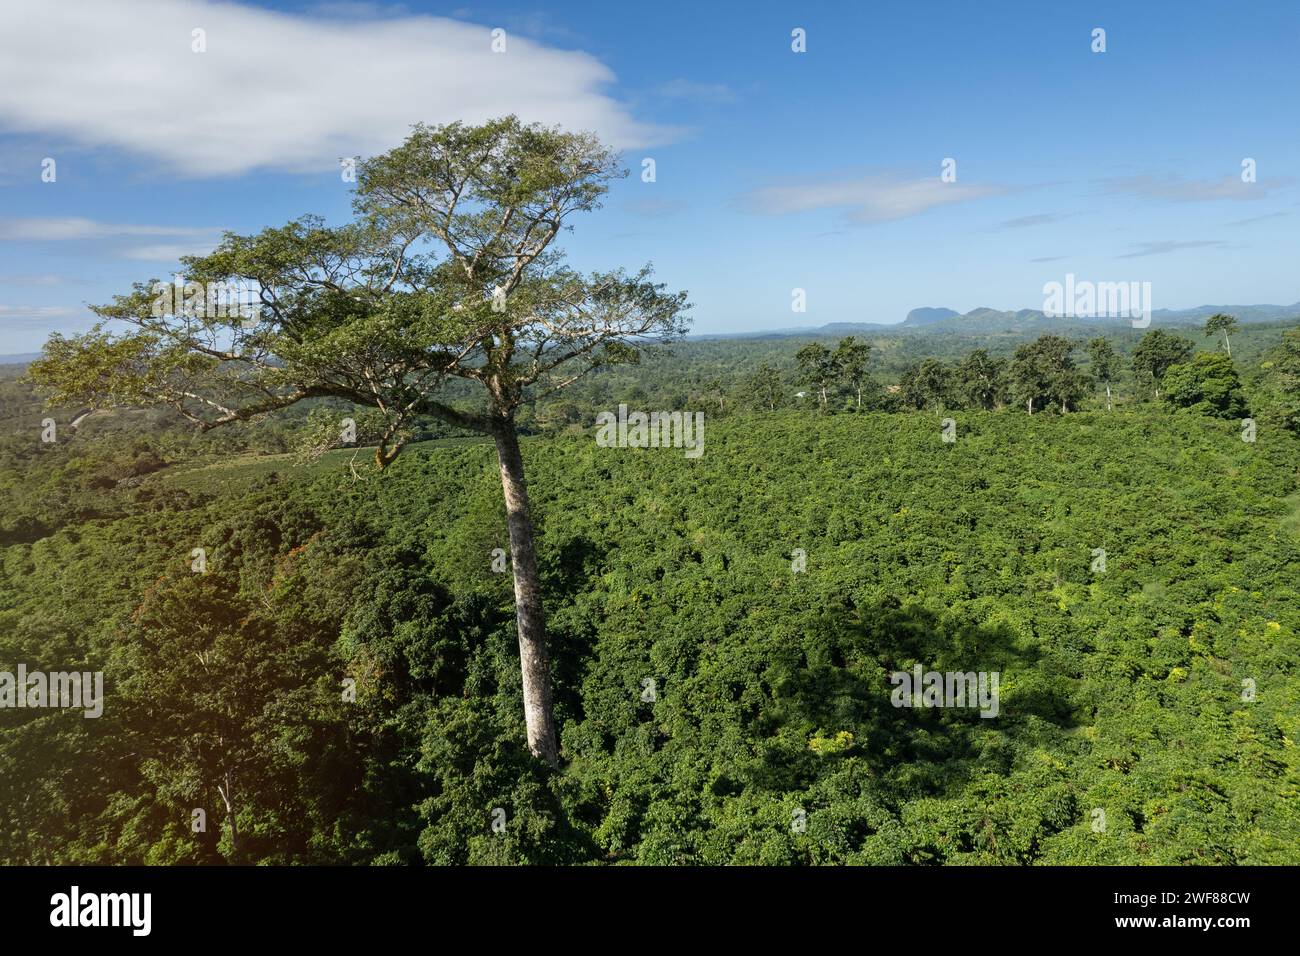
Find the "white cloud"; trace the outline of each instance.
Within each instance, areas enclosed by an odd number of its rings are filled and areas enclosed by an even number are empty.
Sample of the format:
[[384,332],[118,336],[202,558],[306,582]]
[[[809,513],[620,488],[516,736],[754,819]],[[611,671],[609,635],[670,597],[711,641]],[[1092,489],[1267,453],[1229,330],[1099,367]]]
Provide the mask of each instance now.
[[1177,202],[1192,202],[1222,200],[1249,201],[1265,198],[1273,189],[1291,182],[1288,178],[1274,178],[1271,183],[1262,182],[1244,183],[1238,175],[1227,175],[1217,179],[1189,180],[1173,174],[1161,176],[1141,175],[1114,178],[1103,181],[1104,188],[1110,193]]
[[50,273],[43,273],[39,274],[18,274],[0,275],[0,285],[39,286],[47,286],[51,287],[78,283],[85,280],[74,280],[58,274]]
[[219,238],[220,230],[213,227],[189,227],[158,225],[141,225],[106,223],[79,217],[32,217],[0,219],[0,240],[13,241],[51,241],[90,240],[136,236],[156,237],[161,236]]
[[16,324],[33,324],[44,327],[52,320],[63,319],[80,313],[76,310],[59,306],[37,306],[0,304],[0,318],[6,326],[11,327]]
[[[491,52],[491,24],[478,25],[429,16],[351,20],[285,14],[242,5],[201,0],[62,0],[58,3],[0,3],[0,131],[59,137],[87,147],[115,147],[144,156],[182,174],[200,176],[235,175],[259,169],[301,172],[337,169],[339,157],[379,153],[399,143],[414,122],[480,121],[507,113],[576,130],[593,130],[617,148],[631,148],[668,140],[672,131],[638,121],[605,91],[616,79],[606,66],[587,53],[550,49],[517,33],[507,35],[506,53]],[[191,51],[194,29],[206,30],[206,53]]]
[[152,262],[177,263],[182,256],[190,255],[203,256],[211,253],[218,243],[216,239],[207,242],[183,244],[160,244],[126,248],[121,250],[118,255],[122,258]]
[[883,175],[871,175],[855,179],[769,186],[752,191],[743,199],[752,211],[775,215],[826,209],[844,209],[851,221],[862,223],[877,223],[907,218],[937,207],[1004,193],[1006,187],[943,182],[937,177],[914,180],[906,180]]

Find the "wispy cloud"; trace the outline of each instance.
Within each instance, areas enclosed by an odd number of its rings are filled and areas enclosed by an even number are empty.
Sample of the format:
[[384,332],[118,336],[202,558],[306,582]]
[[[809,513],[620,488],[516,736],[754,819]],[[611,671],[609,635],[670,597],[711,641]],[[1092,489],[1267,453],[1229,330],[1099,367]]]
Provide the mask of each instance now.
[[1007,220],[999,224],[996,228],[1001,229],[1019,229],[1055,223],[1072,217],[1075,213],[1041,213]]
[[1137,244],[1134,251],[1119,256],[1116,258],[1133,258],[1164,254],[1189,249],[1227,246],[1229,244],[1222,240],[1166,240],[1162,241],[1150,241]]
[[1233,221],[1224,224],[1229,227],[1242,227],[1256,223],[1282,217],[1289,216],[1290,213],[1283,211],[1278,211],[1262,215]]
[[131,237],[219,237],[221,230],[213,227],[192,227],[161,225],[141,225],[109,223],[78,217],[32,217],[0,219],[0,241],[57,241],[90,240]]
[[[584,43],[585,37],[567,25],[550,12],[536,10],[532,11],[508,14],[499,22],[493,21],[490,26],[502,26],[510,32],[524,35],[539,41],[552,41],[557,43],[574,45]],[[476,19],[480,15],[473,11],[464,10],[452,13],[457,19],[466,20]]]
[[0,285],[54,287],[73,284],[83,284],[85,280],[72,278],[58,274],[47,273],[43,274],[22,274],[0,275]]
[[43,325],[55,320],[61,319],[80,314],[83,310],[76,310],[61,306],[41,306],[0,304],[0,317],[7,325],[18,324],[30,324]]
[[1251,201],[1264,198],[1290,180],[1275,179],[1269,182],[1244,183],[1238,175],[1229,175],[1215,179],[1186,179],[1173,174],[1160,176],[1150,175],[1136,175],[1102,180],[1102,188],[1109,193],[1175,202],[1195,202],[1224,200],[1239,201]]
[[843,209],[849,221],[862,224],[878,223],[908,218],[938,207],[1003,194],[1009,190],[1001,186],[941,182],[937,177],[909,180],[880,173],[853,179],[764,186],[744,195],[741,203],[751,211],[769,215],[780,215],[817,210]]
[[[413,122],[481,121],[508,113],[571,129],[595,131],[618,149],[670,141],[675,131],[637,120],[609,91],[617,78],[603,62],[584,52],[551,48],[519,31],[507,31],[506,52],[492,52],[491,23],[479,25],[433,16],[336,17],[282,13],[244,4],[198,0],[63,0],[58,4],[0,3],[0,130],[63,138],[82,147],[115,148],[146,156],[179,173],[196,176],[236,175],[253,170],[336,171],[339,157],[374,154],[398,144]],[[193,30],[205,30],[206,52],[192,51]],[[529,20],[524,32],[554,32],[554,26]]]
[[149,262],[176,263],[184,256],[191,255],[200,256],[207,255],[217,246],[216,238],[206,242],[159,244],[123,248],[118,251],[118,257]]
[[1046,263],[1060,261],[1067,258],[1066,256],[1049,256],[1047,257],[1039,257],[1030,259],[1029,262],[1034,263]]
[[735,102],[738,97],[726,84],[697,82],[681,78],[677,78],[661,85],[655,89],[658,95],[667,99],[683,100],[714,104],[723,104]]
[[348,18],[370,18],[403,16],[411,13],[405,4],[392,4],[372,2],[347,2],[347,0],[338,0],[338,2],[323,2],[310,7],[309,12],[318,16]]

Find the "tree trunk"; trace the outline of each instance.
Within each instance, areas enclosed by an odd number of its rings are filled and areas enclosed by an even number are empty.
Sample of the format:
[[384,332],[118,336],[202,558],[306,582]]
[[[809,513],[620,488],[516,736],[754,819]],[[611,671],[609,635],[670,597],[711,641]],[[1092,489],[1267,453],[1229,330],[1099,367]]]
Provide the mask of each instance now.
[[860,410],[862,406],[862,390],[860,385],[857,389],[857,408]]
[[1108,412],[1112,411],[1111,392],[1111,387],[1108,381],[1106,384],[1107,408]]
[[506,420],[495,426],[493,435],[498,454],[508,525],[517,619],[517,624],[528,748],[532,754],[553,767],[558,766],[558,745],[553,713],[553,699],[548,650],[546,646],[541,589],[534,546],[534,532],[518,438],[513,420]]
[[1028,412],[1032,417],[1033,411],[1033,399],[1032,397],[1027,400]]
[[218,791],[226,808],[231,840],[231,862],[235,864],[240,863],[240,845],[235,804],[234,806],[232,775],[229,770],[223,776],[223,783],[218,784]]
[[1225,348],[1226,348],[1228,357],[1231,358],[1231,354],[1230,339],[1229,335],[1225,329],[1224,335],[1225,337]]

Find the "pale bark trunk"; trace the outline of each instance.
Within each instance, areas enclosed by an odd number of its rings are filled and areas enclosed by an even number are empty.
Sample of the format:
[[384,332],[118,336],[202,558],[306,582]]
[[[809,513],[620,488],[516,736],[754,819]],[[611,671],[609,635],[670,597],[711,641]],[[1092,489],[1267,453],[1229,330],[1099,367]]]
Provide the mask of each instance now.
[[1033,399],[1029,398],[1027,401],[1028,412],[1032,417],[1033,411]]
[[1231,358],[1230,338],[1227,332],[1225,330],[1224,334],[1225,338],[1225,346],[1227,353],[1228,357]]
[[240,863],[240,850],[236,811],[233,799],[233,786],[231,773],[227,771],[223,777],[223,783],[218,785],[218,791],[226,808],[228,824],[231,838],[231,863]]
[[531,753],[553,767],[558,766],[558,744],[553,712],[553,697],[548,650],[546,646],[541,589],[534,546],[534,532],[518,438],[513,421],[506,420],[494,428],[494,439],[498,455],[508,526],[516,608],[524,706],[528,747]]
[[1112,409],[1111,392],[1111,388],[1108,382],[1106,385],[1107,407],[1109,413]]

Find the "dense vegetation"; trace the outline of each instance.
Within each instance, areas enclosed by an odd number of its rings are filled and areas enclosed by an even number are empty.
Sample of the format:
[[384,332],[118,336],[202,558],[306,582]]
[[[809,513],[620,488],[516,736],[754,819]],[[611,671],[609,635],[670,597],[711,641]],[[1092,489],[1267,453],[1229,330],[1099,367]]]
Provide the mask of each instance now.
[[[381,474],[357,466],[351,449],[309,459],[289,452],[315,442],[312,420],[350,412],[334,400],[200,439],[160,412],[97,413],[72,431],[69,409],[47,413],[22,381],[1,381],[0,667],[104,670],[108,697],[101,719],[59,710],[0,710],[0,858],[6,862],[161,863],[1300,863],[1300,643],[1300,333],[1247,325],[1223,342],[1127,331],[1112,337],[1114,361],[1083,337],[952,343],[936,338],[894,341],[762,339],[694,342],[636,366],[606,369],[522,415],[554,669],[562,767],[550,772],[525,749],[511,582],[492,554],[508,542],[493,445],[426,421],[405,454]],[[596,446],[591,416],[616,405],[706,411],[705,453]],[[891,707],[889,672],[913,668],[1001,673],[1000,715]],[[44,414],[60,422],[58,442],[39,441]],[[941,418],[956,419],[955,442],[941,440]],[[206,573],[194,573],[192,549],[206,549]],[[1243,416],[1257,422],[1255,441],[1243,441]]]

